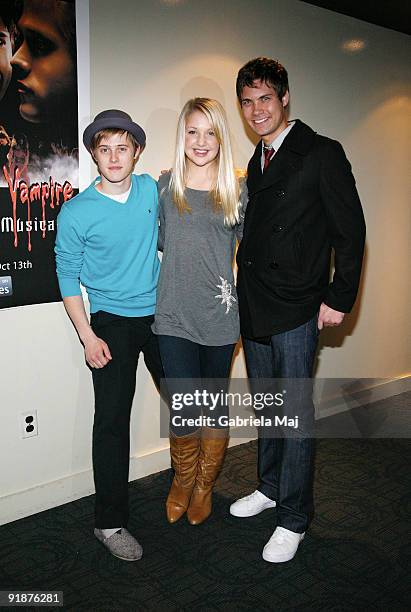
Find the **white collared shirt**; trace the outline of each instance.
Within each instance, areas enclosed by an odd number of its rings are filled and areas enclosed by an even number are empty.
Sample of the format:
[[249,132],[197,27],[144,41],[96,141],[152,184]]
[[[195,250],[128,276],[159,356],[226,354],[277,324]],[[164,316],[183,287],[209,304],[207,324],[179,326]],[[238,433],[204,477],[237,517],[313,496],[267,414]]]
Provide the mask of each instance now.
[[275,152],[274,155],[277,153],[281,145],[288,134],[291,130],[295,123],[295,121],[292,121],[288,123],[288,125],[273,141],[268,147],[264,146],[264,141],[262,141],[261,166],[263,172],[265,159],[264,154],[264,149],[267,148],[274,148]]

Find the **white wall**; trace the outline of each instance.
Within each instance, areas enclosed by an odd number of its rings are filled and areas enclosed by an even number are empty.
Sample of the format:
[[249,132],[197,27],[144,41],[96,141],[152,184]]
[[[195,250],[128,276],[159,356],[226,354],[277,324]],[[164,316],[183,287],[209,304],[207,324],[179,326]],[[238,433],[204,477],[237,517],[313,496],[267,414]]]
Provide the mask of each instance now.
[[[237,166],[245,167],[254,147],[245,132],[236,102],[234,86],[237,69],[251,57],[266,55],[278,58],[289,69],[292,117],[300,117],[319,132],[341,140],[352,163],[368,224],[367,255],[360,303],[342,330],[324,333],[319,358],[318,377],[403,377],[411,374],[410,335],[410,285],[408,265],[410,257],[410,180],[407,171],[407,146],[410,141],[410,40],[407,36],[293,0],[208,0],[117,0],[90,0],[91,114],[106,108],[124,108],[147,129],[148,143],[138,169],[156,175],[171,163],[177,117],[183,103],[193,95],[217,97],[226,108],[232,130]],[[90,449],[93,399],[90,376],[84,365],[81,347],[60,303],[0,311],[2,338],[0,365],[2,375],[0,467],[0,521],[5,522],[92,492]],[[132,455],[131,474],[133,478],[168,467],[167,440],[159,440],[159,401],[143,364],[139,369],[132,428]],[[38,410],[39,437],[21,440],[19,416],[30,408]],[[348,39],[363,39],[366,46],[360,53],[343,52],[342,45]],[[233,375],[244,376],[242,353],[235,360]],[[80,116],[83,126],[90,117]]]

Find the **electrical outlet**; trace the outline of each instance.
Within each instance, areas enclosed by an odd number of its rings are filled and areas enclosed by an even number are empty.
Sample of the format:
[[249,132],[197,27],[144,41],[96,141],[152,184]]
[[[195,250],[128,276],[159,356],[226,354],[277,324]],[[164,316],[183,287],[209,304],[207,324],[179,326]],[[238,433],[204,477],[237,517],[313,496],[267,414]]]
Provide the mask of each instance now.
[[34,437],[38,435],[38,426],[37,411],[33,409],[32,411],[21,414],[21,424],[22,438]]

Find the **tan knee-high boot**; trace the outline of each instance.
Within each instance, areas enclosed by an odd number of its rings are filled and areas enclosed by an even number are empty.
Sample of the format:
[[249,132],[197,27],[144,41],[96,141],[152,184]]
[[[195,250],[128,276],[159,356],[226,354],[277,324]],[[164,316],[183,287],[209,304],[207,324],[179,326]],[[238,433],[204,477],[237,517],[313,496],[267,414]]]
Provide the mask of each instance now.
[[175,474],[166,502],[166,510],[167,518],[170,523],[175,523],[186,512],[195,483],[200,447],[200,431],[194,433],[179,437],[170,432],[170,447],[171,461]]
[[228,444],[228,431],[219,429],[207,428],[203,428],[201,440],[200,455],[198,462],[198,469],[195,484],[187,511],[187,517],[189,522],[193,525],[199,524],[206,520],[211,513],[212,507],[212,490],[223,463],[226,449]]

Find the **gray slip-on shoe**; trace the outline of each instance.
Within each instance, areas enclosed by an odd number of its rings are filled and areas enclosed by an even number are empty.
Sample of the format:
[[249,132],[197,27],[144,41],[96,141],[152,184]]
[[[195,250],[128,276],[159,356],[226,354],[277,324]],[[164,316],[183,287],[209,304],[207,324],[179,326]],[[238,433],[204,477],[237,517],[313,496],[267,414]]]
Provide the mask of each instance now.
[[142,558],[143,551],[142,546],[137,541],[125,528],[123,528],[109,537],[105,537],[101,529],[94,528],[94,533],[97,538],[109,551],[112,555],[122,560],[129,561],[136,561]]

